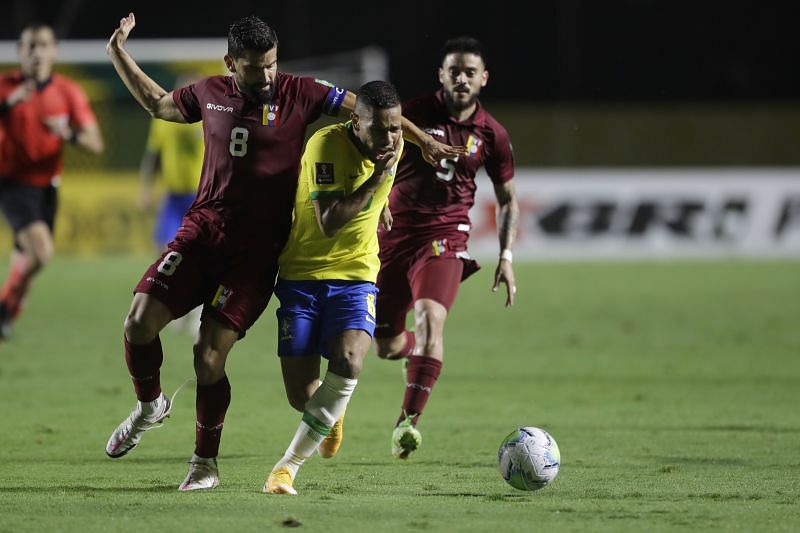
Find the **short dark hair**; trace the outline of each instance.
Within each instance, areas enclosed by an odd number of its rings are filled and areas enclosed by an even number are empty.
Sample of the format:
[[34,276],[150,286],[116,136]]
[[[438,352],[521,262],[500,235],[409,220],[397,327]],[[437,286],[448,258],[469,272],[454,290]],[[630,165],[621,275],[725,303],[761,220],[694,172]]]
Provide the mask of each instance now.
[[388,109],[400,105],[401,102],[400,97],[396,89],[391,83],[384,81],[376,80],[364,84],[358,90],[356,104],[361,103],[379,109]]
[[485,67],[487,63],[486,51],[483,45],[477,39],[467,36],[462,36],[447,40],[442,49],[441,59],[443,63],[447,55],[454,53],[468,53],[477,55],[477,56],[481,57]]
[[269,25],[257,16],[252,15],[241,18],[230,25],[228,35],[228,54],[233,57],[242,57],[246,50],[251,50],[264,53],[277,46],[278,42],[277,34]]
[[55,39],[55,30],[51,25],[39,20],[35,20],[28,23],[23,26],[19,33],[19,38],[21,41],[22,34],[28,31],[34,32],[43,29],[49,29],[53,34]]

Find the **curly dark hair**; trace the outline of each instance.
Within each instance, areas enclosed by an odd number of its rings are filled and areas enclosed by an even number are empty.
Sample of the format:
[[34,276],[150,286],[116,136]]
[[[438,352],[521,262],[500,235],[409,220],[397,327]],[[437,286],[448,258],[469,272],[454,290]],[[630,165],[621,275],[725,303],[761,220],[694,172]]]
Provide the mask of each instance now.
[[276,32],[265,22],[257,16],[252,15],[241,18],[230,25],[228,35],[228,54],[233,57],[242,57],[246,50],[251,50],[264,53],[278,45],[278,38]]

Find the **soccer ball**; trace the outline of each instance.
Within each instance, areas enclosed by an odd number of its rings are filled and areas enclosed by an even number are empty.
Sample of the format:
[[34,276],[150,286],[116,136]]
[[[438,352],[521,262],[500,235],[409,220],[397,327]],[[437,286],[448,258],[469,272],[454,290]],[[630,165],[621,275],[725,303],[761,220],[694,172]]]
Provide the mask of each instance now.
[[541,489],[552,481],[556,476],[559,470],[560,460],[560,452],[556,441],[544,430],[534,427],[521,427],[513,431],[502,441],[498,453],[499,470],[504,480],[513,487],[517,489],[531,491]]

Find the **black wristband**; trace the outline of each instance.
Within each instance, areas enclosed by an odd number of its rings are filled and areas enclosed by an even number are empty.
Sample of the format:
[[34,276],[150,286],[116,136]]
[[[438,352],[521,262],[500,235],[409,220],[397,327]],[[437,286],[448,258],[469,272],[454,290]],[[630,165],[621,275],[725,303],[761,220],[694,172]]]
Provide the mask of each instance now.
[[75,144],[77,142],[78,134],[78,130],[74,129],[72,129],[70,134],[68,138],[67,137],[67,142],[71,144]]
[[4,115],[10,108],[6,100],[2,100],[4,101],[0,101],[0,115]]

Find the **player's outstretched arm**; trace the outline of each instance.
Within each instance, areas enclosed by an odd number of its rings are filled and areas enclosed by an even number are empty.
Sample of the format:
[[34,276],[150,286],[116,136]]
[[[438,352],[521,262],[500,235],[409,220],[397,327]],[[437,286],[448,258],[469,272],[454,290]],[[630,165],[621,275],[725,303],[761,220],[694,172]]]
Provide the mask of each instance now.
[[498,206],[498,234],[501,252],[495,274],[494,284],[492,290],[496,292],[502,282],[506,285],[507,292],[506,307],[513,306],[516,290],[515,280],[512,265],[512,255],[511,250],[516,233],[519,210],[513,179],[501,184],[495,184],[494,188]]
[[430,135],[424,132],[412,122],[403,116],[401,120],[403,130],[404,138],[420,147],[422,155],[426,162],[434,166],[438,166],[443,159],[452,159],[459,155],[467,155],[469,150],[464,146],[452,146],[441,143],[437,141]]
[[[438,166],[442,159],[451,159],[459,155],[468,155],[468,150],[463,146],[451,146],[438,142],[431,136],[423,131],[412,122],[405,117],[401,117],[401,123],[403,130],[403,138],[413,143],[421,148],[423,158],[430,164],[434,166]],[[340,107],[339,116],[343,116],[347,115],[354,110],[356,101],[356,95],[348,90]]]
[[165,90],[144,73],[123,47],[131,31],[135,26],[135,16],[131,12],[127,17],[121,18],[119,26],[112,35],[107,46],[107,51],[118,74],[130,92],[142,106],[154,117],[173,122],[185,123],[186,121],[172,98],[172,93]]

